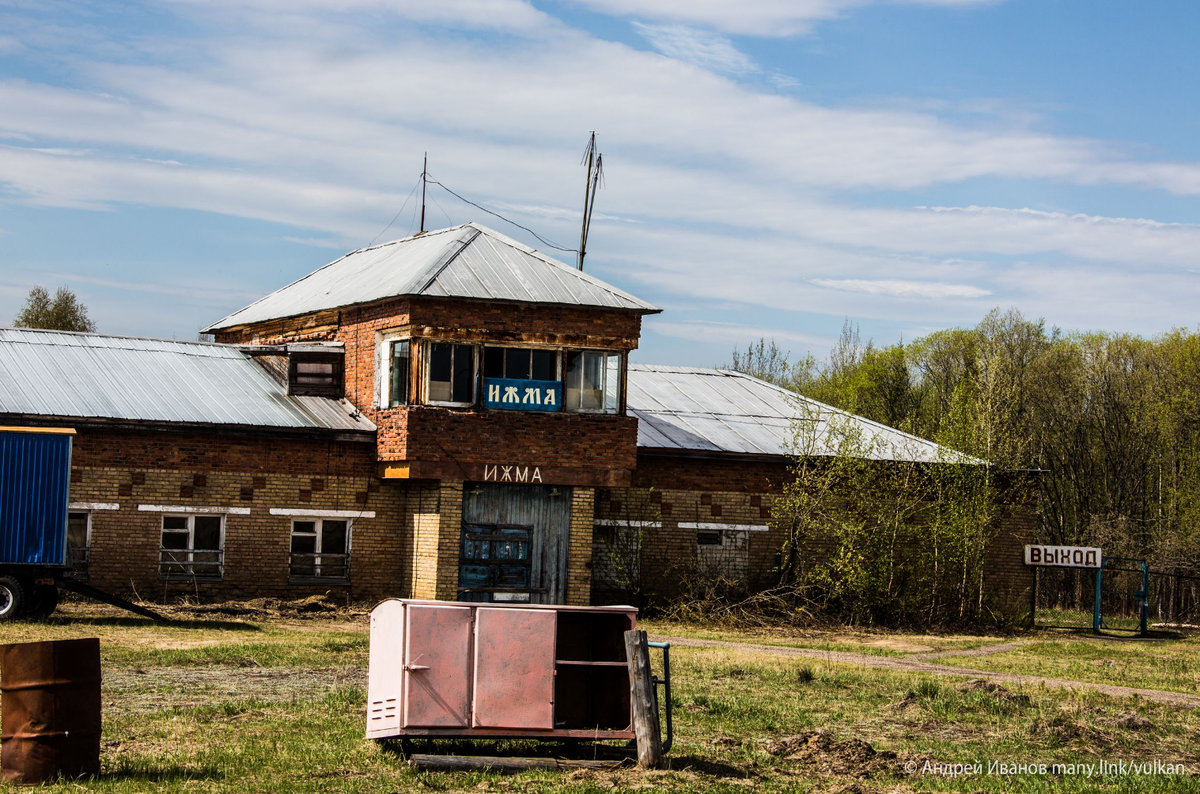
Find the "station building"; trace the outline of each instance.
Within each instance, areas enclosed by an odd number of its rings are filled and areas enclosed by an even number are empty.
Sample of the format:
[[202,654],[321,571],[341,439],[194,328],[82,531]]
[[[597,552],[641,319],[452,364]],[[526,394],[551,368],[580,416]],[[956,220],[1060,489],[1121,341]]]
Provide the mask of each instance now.
[[[667,590],[674,572],[718,570],[754,586],[768,581],[783,539],[770,510],[789,472],[789,452],[797,411],[840,413],[743,374],[710,369],[630,364],[645,317],[659,308],[473,222],[355,251],[205,328],[215,343],[0,328],[0,424],[75,427],[69,539],[77,572],[101,588],[153,598],[294,597],[333,590],[359,601],[391,596],[452,600],[583,604],[619,602],[634,578],[653,578]],[[1016,560],[1035,532],[1032,497],[1005,505],[989,549],[989,591],[1002,609],[1024,609],[1032,579]],[[883,460],[939,461],[937,445],[863,419],[847,417],[880,443]]]

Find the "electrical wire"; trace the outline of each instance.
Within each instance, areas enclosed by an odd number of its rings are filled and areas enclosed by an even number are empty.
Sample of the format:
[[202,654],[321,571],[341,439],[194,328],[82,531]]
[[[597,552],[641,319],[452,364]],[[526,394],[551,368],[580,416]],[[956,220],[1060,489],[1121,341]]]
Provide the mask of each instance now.
[[455,224],[448,214],[440,204],[436,200],[431,194],[429,197],[447,219],[448,223],[452,226]]
[[541,236],[531,229],[503,216],[460,195],[427,174],[427,181],[440,187],[458,199],[476,208],[529,233],[546,246],[561,251],[571,253],[578,253],[578,249],[567,248],[556,244]]
[[386,227],[378,233],[366,247],[371,247],[395,222],[406,207],[408,202],[411,200],[417,188],[421,183],[420,175],[417,181],[409,195],[400,209]]

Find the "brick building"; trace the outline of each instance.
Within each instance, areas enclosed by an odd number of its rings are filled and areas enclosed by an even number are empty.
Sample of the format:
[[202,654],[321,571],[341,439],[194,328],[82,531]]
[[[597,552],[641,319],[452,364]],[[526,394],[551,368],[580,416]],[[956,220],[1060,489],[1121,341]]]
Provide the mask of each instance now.
[[[0,424],[75,427],[69,538],[77,568],[102,588],[160,598],[181,594],[212,598],[342,591],[359,600],[392,595],[422,598],[584,604],[618,597],[629,572],[664,554],[697,570],[713,565],[753,582],[771,569],[781,538],[771,524],[771,503],[787,475],[787,450],[798,405],[834,412],[747,376],[713,370],[630,365],[643,318],[658,308],[475,223],[355,251],[208,327],[215,344],[0,328]],[[1033,505],[1016,499],[1006,509],[994,546],[998,561],[1014,558],[1033,535]],[[852,417],[882,443],[883,459],[936,460],[937,445]],[[1004,569],[994,582],[998,601],[1020,607],[1031,583],[1022,568]],[[638,530],[636,548],[625,549],[630,527]]]

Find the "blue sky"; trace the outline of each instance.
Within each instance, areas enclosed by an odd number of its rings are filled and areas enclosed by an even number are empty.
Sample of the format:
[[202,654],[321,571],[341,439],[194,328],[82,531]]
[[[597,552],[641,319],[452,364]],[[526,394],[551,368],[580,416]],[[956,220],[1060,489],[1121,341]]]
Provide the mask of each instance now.
[[[1197,323],[1200,288],[1200,72],[1200,3],[1184,0],[1140,4],[1054,0],[515,0],[172,0],[104,3],[79,0],[0,0],[0,323],[12,320],[32,284],[70,285],[106,332],[181,338],[351,249],[415,231],[411,193],[427,150],[431,174],[461,193],[570,248],[577,240],[583,175],[579,160],[589,130],[597,130],[607,170],[589,245],[587,270],[666,309],[646,323],[639,360],[709,366],[728,360],[730,350],[765,335],[791,351],[824,356],[847,317],[880,343],[977,321],[993,306],[1014,306],[1057,327],[1152,333]],[[540,248],[529,236],[431,187],[426,224],[432,228],[478,220]]]

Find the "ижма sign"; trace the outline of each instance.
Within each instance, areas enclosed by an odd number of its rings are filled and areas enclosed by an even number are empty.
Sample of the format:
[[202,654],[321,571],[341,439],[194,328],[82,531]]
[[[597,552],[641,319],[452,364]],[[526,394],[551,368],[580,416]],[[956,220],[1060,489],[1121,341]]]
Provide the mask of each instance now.
[[487,378],[484,382],[485,396],[484,404],[487,409],[556,412],[561,411],[562,395],[562,384],[558,381],[500,378]]
[[1048,546],[1038,545],[1025,545],[1025,564],[1036,566],[1080,567],[1091,568],[1100,568],[1103,559],[1101,549],[1092,547]]

